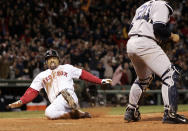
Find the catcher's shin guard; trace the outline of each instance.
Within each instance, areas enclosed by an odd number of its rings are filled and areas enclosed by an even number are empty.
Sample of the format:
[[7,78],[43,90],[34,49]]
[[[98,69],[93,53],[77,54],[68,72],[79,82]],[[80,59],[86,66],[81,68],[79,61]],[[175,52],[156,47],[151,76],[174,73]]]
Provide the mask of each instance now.
[[[172,66],[166,70],[163,74],[161,78],[164,85],[168,87],[161,87],[163,88],[167,88],[168,92],[167,90],[167,95],[164,97],[169,97],[167,98],[163,98],[166,99],[167,103],[165,103],[165,109],[167,109],[171,112],[169,113],[176,114],[177,110],[177,102],[178,96],[177,87],[177,83],[179,79],[179,73],[175,67],[176,66]],[[166,93],[166,92],[161,91],[163,92],[161,93]]]
[[145,79],[141,79],[137,78],[131,87],[131,89],[129,95],[129,103],[133,104],[134,105],[138,105],[139,102],[142,96],[143,92],[145,92],[145,91],[149,86],[153,78],[152,75],[150,76]]
[[61,93],[64,98],[71,109],[75,110],[79,107],[78,106],[71,95],[70,94],[67,90],[62,90]]
[[124,116],[124,120],[128,121],[126,122],[131,122],[131,121],[135,122],[140,120],[141,118],[140,111],[139,113],[138,107],[130,108],[129,105],[126,109],[125,115]]

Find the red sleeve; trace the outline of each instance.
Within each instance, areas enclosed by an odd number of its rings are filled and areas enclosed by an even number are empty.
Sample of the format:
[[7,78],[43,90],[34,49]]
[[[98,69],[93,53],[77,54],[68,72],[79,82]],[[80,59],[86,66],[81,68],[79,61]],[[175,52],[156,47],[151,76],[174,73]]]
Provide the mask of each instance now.
[[31,88],[28,88],[24,94],[20,99],[24,105],[25,104],[26,104],[30,102],[35,98],[36,98],[36,96],[40,93],[38,91],[30,87]]
[[82,70],[82,75],[81,73],[80,79],[85,80],[89,82],[96,83],[97,84],[101,84],[101,82],[102,80],[88,72],[84,70]]

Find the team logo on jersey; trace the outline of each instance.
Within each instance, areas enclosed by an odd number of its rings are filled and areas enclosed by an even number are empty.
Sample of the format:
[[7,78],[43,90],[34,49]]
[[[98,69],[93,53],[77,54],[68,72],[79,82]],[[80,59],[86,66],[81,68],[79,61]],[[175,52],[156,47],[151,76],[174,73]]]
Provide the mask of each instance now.
[[53,80],[57,77],[55,76],[59,77],[63,76],[67,77],[68,73],[66,72],[61,71],[53,72],[52,70],[52,74],[49,75],[43,79],[43,82],[46,87],[46,90],[48,94],[49,90],[52,86]]
[[57,72],[51,72],[53,73],[49,75],[43,79],[43,82],[46,86],[46,83],[52,83],[53,79],[55,79],[56,76],[60,77],[58,76],[63,76],[67,77],[68,73],[67,72],[59,71]]
[[67,77],[68,72],[67,74],[67,72],[59,71],[57,72],[57,76],[62,76],[62,75],[66,77]]

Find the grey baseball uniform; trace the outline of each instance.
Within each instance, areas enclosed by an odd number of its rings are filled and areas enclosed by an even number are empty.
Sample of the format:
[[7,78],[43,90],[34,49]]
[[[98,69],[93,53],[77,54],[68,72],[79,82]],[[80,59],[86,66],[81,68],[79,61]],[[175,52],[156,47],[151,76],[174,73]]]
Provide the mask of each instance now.
[[169,8],[172,12],[172,8],[164,1],[158,0],[159,1],[152,0],[147,2],[141,6],[136,10],[136,13],[132,21],[132,26],[131,30],[130,30],[128,35],[130,36],[136,34],[138,34],[148,36],[154,39],[156,39],[154,34],[153,25],[153,24],[157,23],[161,23],[166,24],[169,20]]
[[[160,77],[164,77],[166,78],[161,80],[165,81],[163,85],[162,86],[162,95],[164,103],[166,109],[168,109],[172,107],[176,109],[176,101],[175,103],[176,96],[172,96],[172,92],[176,92],[177,91],[173,88],[169,88],[174,85],[174,81],[165,77],[170,76],[172,76],[176,70],[172,68],[171,63],[169,59],[165,53],[157,43],[158,39],[156,37],[154,33],[153,25],[156,23],[161,23],[166,25],[169,20],[169,14],[173,11],[171,7],[164,1],[158,0],[159,1],[151,0],[140,6],[136,11],[136,13],[132,21],[132,27],[128,34],[130,38],[127,44],[127,52],[130,59],[134,66],[137,76],[137,78],[134,84],[132,85],[129,97],[129,107],[137,107],[138,102],[143,91],[149,84],[151,79],[151,75],[154,73],[158,75]],[[171,70],[168,73],[167,70]],[[172,98],[175,97],[174,99]]]

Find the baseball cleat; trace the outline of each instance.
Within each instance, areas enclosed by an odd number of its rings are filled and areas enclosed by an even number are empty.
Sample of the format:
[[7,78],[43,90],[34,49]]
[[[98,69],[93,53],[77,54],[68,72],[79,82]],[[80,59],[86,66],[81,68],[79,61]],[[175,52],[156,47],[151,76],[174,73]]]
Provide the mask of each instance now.
[[173,124],[188,124],[188,119],[186,118],[182,115],[177,114],[169,115],[168,111],[165,111],[164,114],[163,118],[162,123]]
[[84,112],[84,116],[81,118],[92,118],[91,114],[87,112]]
[[72,118],[74,119],[87,118],[91,118],[92,117],[90,113],[81,111],[82,110],[72,110],[71,115]]
[[77,110],[79,113],[80,118],[91,118],[92,117],[90,113],[88,112],[84,112],[80,110]]
[[140,120],[141,118],[140,113],[137,108],[133,109],[132,109],[128,107],[127,108],[124,116],[124,120],[128,121],[126,122],[131,122],[131,121],[135,122]]

